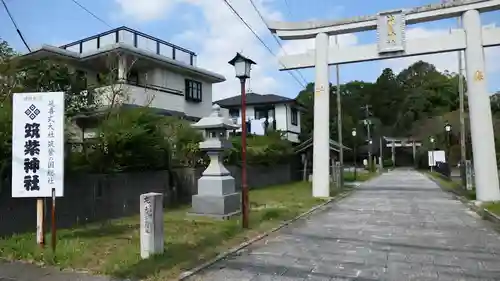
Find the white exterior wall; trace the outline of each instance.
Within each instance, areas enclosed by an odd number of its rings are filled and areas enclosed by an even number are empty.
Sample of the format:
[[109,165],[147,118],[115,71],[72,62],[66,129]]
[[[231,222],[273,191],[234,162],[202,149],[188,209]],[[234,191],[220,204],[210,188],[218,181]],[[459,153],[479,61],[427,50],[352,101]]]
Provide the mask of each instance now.
[[[275,105],[276,129],[281,131],[286,132],[287,139],[292,142],[300,142],[298,137],[301,131],[300,126],[300,116],[301,114],[299,110],[298,115],[298,122],[297,126],[291,124],[291,106],[284,104]],[[248,118],[253,119],[255,116],[255,110],[254,106],[247,106],[246,114]],[[238,121],[241,117],[241,108],[239,111],[239,116]]]
[[287,117],[288,135],[288,139],[294,142],[299,142],[299,135],[301,131],[300,123],[301,121],[301,113],[298,109],[297,112],[297,125],[293,125],[292,122],[292,115],[291,111],[292,107],[290,105],[286,105],[287,110],[288,114]]
[[277,130],[280,130],[284,132],[288,131],[289,125],[288,127],[287,116],[287,109],[285,105],[276,105],[275,107],[276,127]]
[[[122,102],[133,104],[183,112],[187,115],[201,118],[210,114],[212,105],[212,84],[195,78],[189,77],[163,69],[156,68],[146,72],[139,72],[139,84],[162,87],[177,91],[182,95],[151,89],[133,85],[115,85],[111,87],[123,88],[128,98]],[[198,103],[185,100],[185,79],[191,79],[202,83],[202,101]],[[88,78],[89,83],[95,81],[96,73],[89,73]],[[109,105],[111,99],[103,100],[103,105]],[[106,86],[97,90],[106,91],[112,86]]]

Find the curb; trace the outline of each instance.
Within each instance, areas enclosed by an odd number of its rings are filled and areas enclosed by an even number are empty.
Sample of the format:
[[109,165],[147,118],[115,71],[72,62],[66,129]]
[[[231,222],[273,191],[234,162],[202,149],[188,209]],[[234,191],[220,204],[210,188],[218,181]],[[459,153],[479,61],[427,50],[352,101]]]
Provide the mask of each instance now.
[[425,174],[428,178],[439,186],[442,190],[446,192],[451,193],[454,198],[455,199],[460,201],[465,205],[471,210],[478,214],[483,220],[486,220],[493,223],[498,226],[500,226],[500,216],[497,215],[493,213],[487,209],[476,205],[474,202],[469,200],[465,197],[460,194],[456,191],[452,189],[443,188],[441,184],[435,179],[431,176],[427,174]]
[[219,261],[249,246],[254,243],[287,226],[300,219],[309,215],[331,203],[341,200],[353,193],[354,188],[343,192],[331,198],[325,202],[320,204],[313,207],[309,210],[285,222],[278,226],[255,237],[225,252],[220,254],[214,258],[204,263],[199,266],[187,271],[183,272],[178,278],[179,281],[184,280],[195,275],[197,273],[205,269]]

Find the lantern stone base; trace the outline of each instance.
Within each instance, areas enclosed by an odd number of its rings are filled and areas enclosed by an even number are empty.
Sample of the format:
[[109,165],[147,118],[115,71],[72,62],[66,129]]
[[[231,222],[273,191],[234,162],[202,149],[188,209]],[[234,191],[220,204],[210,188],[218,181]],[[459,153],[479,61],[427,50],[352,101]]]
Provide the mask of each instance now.
[[234,178],[230,176],[202,176],[198,181],[198,194],[193,196],[192,197],[192,209],[190,213],[192,215],[205,216],[222,219],[226,219],[232,216],[240,213],[241,201],[241,193],[235,191],[235,187]]

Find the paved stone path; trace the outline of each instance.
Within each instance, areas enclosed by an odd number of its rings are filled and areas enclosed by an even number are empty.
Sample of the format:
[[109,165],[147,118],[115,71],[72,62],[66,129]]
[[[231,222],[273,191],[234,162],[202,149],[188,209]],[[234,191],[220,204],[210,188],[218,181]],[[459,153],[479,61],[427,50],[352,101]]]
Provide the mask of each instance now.
[[218,263],[191,279],[208,281],[237,280],[241,281],[274,280],[384,280],[396,281],[417,280],[465,280],[469,281],[484,280],[500,280],[500,237],[490,224],[482,220],[459,202],[452,199],[451,195],[442,192],[435,183],[416,171],[395,170],[360,186],[358,191],[349,197],[329,207],[326,211],[313,215],[308,219],[284,229],[269,239],[260,241],[249,248],[246,252]]

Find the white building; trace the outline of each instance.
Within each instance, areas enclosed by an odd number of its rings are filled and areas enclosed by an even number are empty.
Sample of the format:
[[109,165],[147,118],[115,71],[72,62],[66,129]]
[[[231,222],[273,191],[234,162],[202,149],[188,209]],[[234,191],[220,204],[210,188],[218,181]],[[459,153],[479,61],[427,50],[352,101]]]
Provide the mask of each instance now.
[[48,59],[61,61],[71,66],[76,70],[78,75],[85,75],[88,87],[95,86],[99,92],[109,93],[101,99],[103,106],[109,105],[112,100],[109,89],[120,89],[124,94],[119,98],[125,106],[148,106],[156,109],[161,114],[178,116],[188,119],[196,120],[210,114],[212,105],[212,84],[226,81],[223,76],[203,69],[196,66],[196,54],[191,51],[126,27],[121,27],[106,32],[73,42],[60,47],[45,45],[39,49],[23,56],[23,60],[33,60]]
[[[247,93],[246,98],[247,107],[246,112],[247,120],[267,118],[271,129],[283,132],[288,140],[295,143],[299,143],[299,135],[301,131],[300,123],[301,121],[301,108],[295,99],[291,99],[286,97],[271,94],[263,95],[252,93]],[[223,108],[227,109],[230,117],[234,119],[240,120],[241,116],[241,95],[230,97],[230,98],[219,100],[214,102]]]

